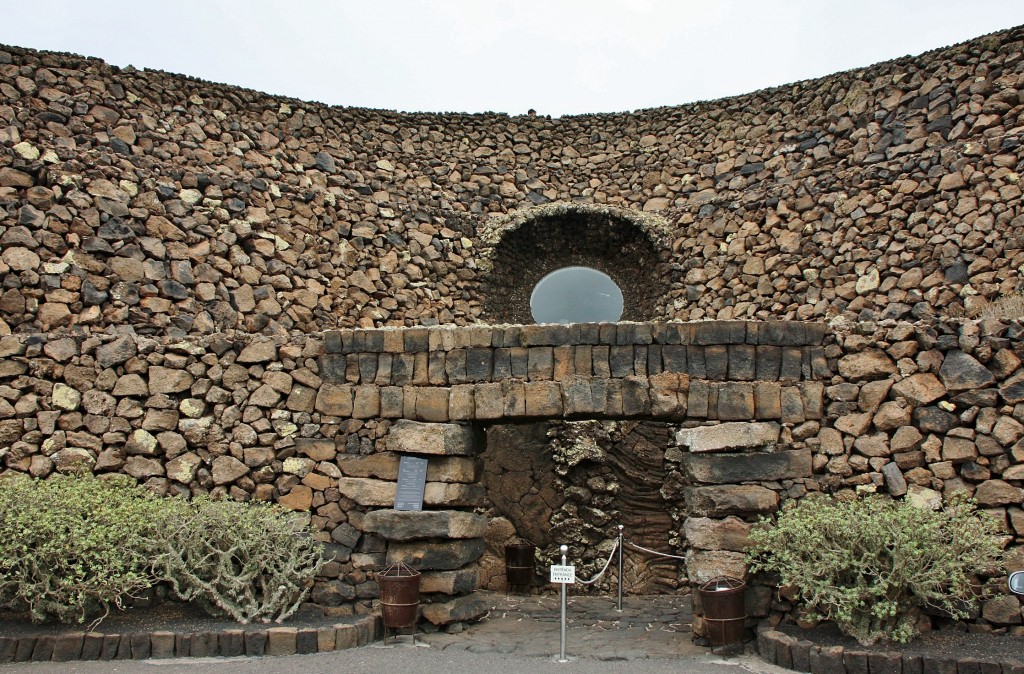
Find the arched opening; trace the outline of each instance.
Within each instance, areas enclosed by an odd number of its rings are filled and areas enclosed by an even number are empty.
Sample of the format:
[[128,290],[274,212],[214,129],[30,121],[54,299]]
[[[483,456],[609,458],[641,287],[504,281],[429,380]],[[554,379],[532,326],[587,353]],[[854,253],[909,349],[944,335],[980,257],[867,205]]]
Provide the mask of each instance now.
[[604,273],[588,267],[571,266],[558,269],[548,274],[538,282],[531,293],[530,304],[531,313],[536,323],[594,323],[619,321],[623,311],[623,294],[611,277]]
[[550,275],[555,279],[554,288],[561,285],[553,273],[570,268],[586,268],[592,273],[599,273],[622,294],[622,308],[619,318],[601,318],[596,321],[644,321],[667,315],[666,300],[672,276],[667,240],[671,237],[668,224],[647,214],[627,212],[605,207],[573,204],[556,204],[510,215],[488,226],[481,236],[489,250],[485,253],[490,269],[482,284],[485,319],[495,323],[567,322],[594,322],[589,319],[536,318],[531,308],[539,285]]

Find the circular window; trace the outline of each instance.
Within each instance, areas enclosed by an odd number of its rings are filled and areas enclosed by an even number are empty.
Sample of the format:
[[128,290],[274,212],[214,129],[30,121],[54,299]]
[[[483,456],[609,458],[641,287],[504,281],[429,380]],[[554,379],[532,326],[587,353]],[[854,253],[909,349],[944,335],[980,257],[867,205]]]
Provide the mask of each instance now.
[[582,323],[617,322],[621,317],[624,305],[622,292],[609,275],[588,267],[573,266],[556,270],[543,277],[533,289],[530,300],[531,313],[536,323]]

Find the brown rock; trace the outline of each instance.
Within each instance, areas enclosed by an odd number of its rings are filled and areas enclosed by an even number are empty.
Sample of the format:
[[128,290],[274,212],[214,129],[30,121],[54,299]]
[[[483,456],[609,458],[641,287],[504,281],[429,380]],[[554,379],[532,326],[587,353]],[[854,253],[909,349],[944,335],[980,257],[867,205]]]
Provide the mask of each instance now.
[[179,393],[189,390],[194,381],[192,376],[188,371],[158,366],[149,367],[147,376],[150,396],[162,393]]
[[316,397],[315,410],[327,415],[345,418],[352,416],[353,404],[353,387],[344,385],[324,384],[320,389]]
[[309,510],[312,504],[312,489],[304,485],[296,485],[287,495],[282,495],[277,498],[277,502],[283,507],[300,512]]
[[890,431],[911,423],[912,409],[900,401],[890,401],[881,404],[873,419],[874,426],[882,431]]
[[1019,599],[1016,596],[1004,595],[985,601],[982,605],[982,616],[985,620],[998,625],[1018,625],[1022,623],[1022,611]]
[[693,585],[705,583],[717,577],[725,576],[734,578],[745,579],[747,574],[747,569],[744,553],[719,550],[707,551],[689,550],[686,554],[686,563],[687,577]]
[[385,540],[400,541],[429,538],[482,538],[487,530],[487,517],[478,514],[458,511],[399,511],[386,509],[372,511],[363,518],[362,531],[380,534]]
[[213,460],[211,472],[212,477],[215,483],[219,485],[229,484],[233,482],[249,472],[249,468],[242,462],[231,456],[220,456]]
[[852,436],[858,437],[866,433],[870,426],[872,421],[872,417],[870,413],[855,413],[845,415],[837,419],[834,423],[836,429]]
[[192,452],[187,452],[167,462],[166,467],[166,474],[169,479],[185,484],[189,484],[194,479],[196,471],[202,463],[202,459],[196,454]]
[[995,378],[987,368],[965,352],[958,350],[952,350],[945,355],[942,366],[939,371],[939,377],[947,390],[953,392],[978,389],[991,385],[995,382]]
[[122,470],[129,475],[138,479],[164,475],[164,467],[160,461],[156,459],[139,456],[130,456],[125,463]]
[[715,452],[772,446],[779,441],[780,433],[780,425],[773,422],[760,423],[729,422],[709,426],[681,429],[675,437],[679,446],[688,447],[691,452]]
[[736,517],[729,517],[719,520],[700,517],[689,517],[684,522],[684,531],[687,542],[693,548],[709,550],[729,550],[739,552],[743,552],[747,546],[752,525],[743,521]]
[[976,490],[974,496],[980,506],[985,507],[991,506],[1020,505],[1024,500],[1024,489],[1013,486],[1002,480],[988,480],[979,485]]
[[402,562],[420,570],[452,570],[461,568],[477,560],[484,551],[484,539],[477,538],[473,539],[461,539],[439,542],[416,541],[412,542],[395,542],[388,545],[386,563]]
[[423,423],[399,419],[392,427],[386,441],[388,451],[394,452],[429,455],[441,455],[474,456],[478,450],[478,443],[471,427],[457,424]]
[[474,564],[458,570],[440,571],[426,571],[421,573],[420,591],[427,594],[438,593],[453,595],[464,595],[475,591],[479,586],[479,566]]
[[867,380],[884,378],[896,372],[896,366],[888,355],[880,349],[871,348],[864,351],[848,355],[839,360],[838,367],[841,375],[848,380],[855,381]]
[[435,625],[445,625],[456,622],[477,620],[487,614],[488,610],[486,601],[475,594],[470,594],[465,596],[455,598],[449,601],[426,604],[422,606],[422,614],[424,619]]
[[865,383],[861,388],[858,397],[858,406],[861,411],[867,413],[874,413],[882,402],[887,396],[893,384],[892,380],[886,379],[884,380],[874,381]]
[[934,374],[928,373],[917,373],[893,385],[893,392],[898,396],[902,396],[915,405],[926,405],[946,395],[946,389]]
[[688,478],[694,482],[719,484],[791,479],[810,477],[812,470],[811,451],[804,450],[766,452],[748,452],[741,455],[709,453],[705,454],[687,453],[682,456],[681,464]]
[[249,364],[271,362],[277,358],[277,346],[272,340],[266,339],[256,339],[245,347],[239,355],[236,362],[244,364]]
[[773,511],[778,507],[779,498],[776,492],[758,485],[724,485],[722,486],[694,487],[686,489],[686,500],[690,510],[691,516],[722,517],[733,514],[740,515],[759,514]]
[[973,461],[978,455],[977,448],[974,442],[968,439],[952,436],[948,436],[943,440],[942,451],[942,460],[957,463],[961,463],[967,461]]
[[916,428],[912,426],[904,426],[897,429],[893,435],[890,444],[892,452],[897,453],[919,449],[924,439],[920,431]]

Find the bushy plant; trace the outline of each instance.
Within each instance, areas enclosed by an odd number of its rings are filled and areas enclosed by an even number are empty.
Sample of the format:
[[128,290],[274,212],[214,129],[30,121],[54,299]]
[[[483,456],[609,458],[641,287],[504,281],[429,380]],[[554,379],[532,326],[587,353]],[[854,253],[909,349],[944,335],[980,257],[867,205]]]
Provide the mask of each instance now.
[[0,479],[0,605],[19,608],[27,607],[34,623],[56,618],[63,622],[84,622],[86,618],[122,605],[124,599],[137,594],[150,586],[149,562],[153,547],[149,534],[156,502],[127,478],[100,480],[90,475],[56,475],[45,481],[16,475]]
[[843,501],[820,495],[786,503],[775,522],[763,519],[751,532],[748,559],[752,571],[778,572],[784,585],[793,589],[808,611],[808,619],[834,621],[842,631],[866,645],[882,640],[905,642],[917,635],[921,608],[932,608],[960,620],[968,615],[968,609],[979,597],[980,591],[971,580],[976,571],[995,568],[1000,555],[999,527],[993,518],[977,513],[975,504],[967,499],[954,499],[938,512],[879,496]]
[[167,528],[159,539],[160,549],[154,561],[154,570],[158,577],[169,582],[174,592],[184,600],[195,600],[214,615],[227,615],[241,623],[283,621],[297,609],[322,565],[321,546],[312,539],[305,527],[292,513],[270,504],[212,500],[205,496],[197,496],[190,502],[176,501],[169,517],[164,518]]

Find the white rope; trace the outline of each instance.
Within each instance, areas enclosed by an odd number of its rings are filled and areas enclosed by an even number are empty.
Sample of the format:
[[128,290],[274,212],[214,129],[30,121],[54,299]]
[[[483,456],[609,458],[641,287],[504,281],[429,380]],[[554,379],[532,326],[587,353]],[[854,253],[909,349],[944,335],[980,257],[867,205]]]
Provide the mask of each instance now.
[[596,576],[589,580],[583,580],[577,579],[578,583],[586,585],[592,584],[598,581],[602,577],[609,567],[615,552],[618,547],[618,542],[616,541],[603,568]]
[[685,557],[660,552],[643,547],[627,541],[626,545],[634,549],[654,555],[669,558],[677,559],[685,561]]

